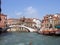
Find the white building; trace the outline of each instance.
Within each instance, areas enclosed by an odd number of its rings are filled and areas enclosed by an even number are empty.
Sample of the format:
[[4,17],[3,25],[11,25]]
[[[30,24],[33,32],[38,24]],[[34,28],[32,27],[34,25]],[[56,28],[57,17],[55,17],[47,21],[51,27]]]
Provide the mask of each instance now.
[[33,22],[37,23],[34,25],[38,28],[42,27],[41,26],[41,21],[38,19],[33,19]]

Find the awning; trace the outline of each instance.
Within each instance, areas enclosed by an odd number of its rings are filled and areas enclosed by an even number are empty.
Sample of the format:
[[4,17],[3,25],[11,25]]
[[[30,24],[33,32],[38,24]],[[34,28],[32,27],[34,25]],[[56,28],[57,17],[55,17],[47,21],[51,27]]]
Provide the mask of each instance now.
[[54,27],[60,29],[60,25],[58,25],[56,26]]

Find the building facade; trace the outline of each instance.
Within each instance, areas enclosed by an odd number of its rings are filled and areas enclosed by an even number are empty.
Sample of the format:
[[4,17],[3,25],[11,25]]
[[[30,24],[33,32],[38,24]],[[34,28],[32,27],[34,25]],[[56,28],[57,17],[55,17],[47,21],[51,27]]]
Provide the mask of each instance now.
[[35,27],[33,26],[37,23],[33,22],[33,19],[31,18],[20,18],[20,24],[22,24],[28,27]]
[[46,28],[54,28],[55,26],[55,25],[59,24],[59,19],[58,15],[53,14],[55,15],[53,15],[52,14],[48,15],[44,16],[44,17],[42,21],[42,26],[44,26]]
[[7,23],[8,27],[10,25],[16,25],[17,24],[18,26],[19,22],[19,19],[12,18],[8,18],[10,19],[7,19]]
[[1,19],[0,24],[0,28],[5,28],[7,25],[7,15],[1,14],[0,15]]

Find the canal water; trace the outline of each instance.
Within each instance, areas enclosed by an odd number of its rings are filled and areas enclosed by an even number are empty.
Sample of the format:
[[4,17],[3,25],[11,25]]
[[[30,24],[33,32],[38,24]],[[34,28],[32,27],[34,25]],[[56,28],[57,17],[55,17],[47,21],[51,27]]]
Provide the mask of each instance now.
[[0,36],[0,45],[30,45],[31,42],[31,45],[60,45],[60,37],[56,36],[50,36],[42,35],[35,33],[22,32],[12,32],[8,33],[5,33],[1,35]]

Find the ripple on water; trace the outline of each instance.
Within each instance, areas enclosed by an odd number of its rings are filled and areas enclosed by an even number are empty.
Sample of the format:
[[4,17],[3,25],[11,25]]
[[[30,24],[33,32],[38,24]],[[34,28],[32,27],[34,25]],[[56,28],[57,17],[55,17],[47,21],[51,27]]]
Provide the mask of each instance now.
[[26,45],[23,43],[18,43],[20,44],[16,44],[19,45]]
[[[36,33],[21,33],[17,32],[19,33],[15,32],[17,33],[9,33],[6,35],[1,36],[0,39],[0,45],[29,45],[30,41],[32,41],[32,45],[60,45],[60,37],[48,36],[41,35]],[[3,42],[4,42],[4,43],[3,44]]]

